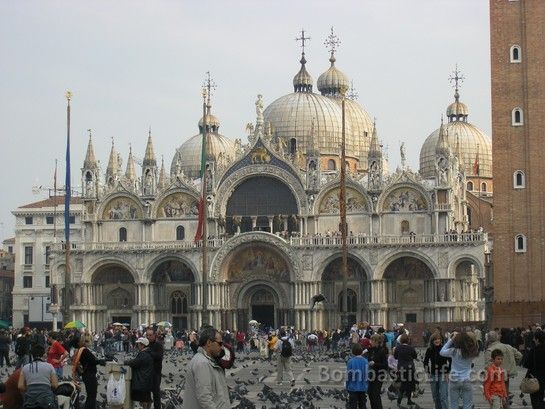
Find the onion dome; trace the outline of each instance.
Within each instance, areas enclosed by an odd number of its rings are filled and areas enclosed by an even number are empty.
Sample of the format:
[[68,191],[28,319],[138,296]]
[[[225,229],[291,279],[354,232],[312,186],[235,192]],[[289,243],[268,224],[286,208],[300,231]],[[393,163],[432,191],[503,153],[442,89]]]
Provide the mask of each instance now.
[[335,67],[335,62],[336,60],[332,52],[332,54],[329,60],[331,64],[330,68],[325,72],[319,76],[317,83],[318,89],[322,95],[329,96],[337,96],[344,95],[349,88],[350,83],[348,77],[341,71]]
[[[449,147],[455,147],[455,153],[467,176],[474,176],[474,172],[473,165],[477,157],[479,164],[479,177],[492,177],[492,145],[491,138],[478,128],[468,121],[468,113],[467,106],[456,100],[449,108],[456,104],[460,107],[465,107],[467,113],[463,114],[456,114],[455,111],[447,111],[448,121],[443,127]],[[435,171],[436,149],[441,132],[441,127],[430,134],[422,146],[420,153],[420,172],[423,177],[434,177]]]
[[[175,177],[179,171],[183,171],[185,175],[191,178],[199,178],[201,170],[202,144],[203,140],[204,117],[199,122],[199,129],[200,133],[192,137],[182,144],[177,150],[172,161],[170,172],[171,176]],[[232,140],[218,133],[219,125],[219,121],[215,116],[210,113],[210,108],[206,115],[206,128],[208,131],[206,134],[207,139],[206,146],[206,161],[217,161],[220,155],[226,158],[235,158],[235,146]]]
[[305,65],[306,61],[304,52],[303,51],[302,56],[300,61],[301,65],[300,71],[297,73],[293,79],[294,92],[312,92],[313,83],[313,79],[306,69]]

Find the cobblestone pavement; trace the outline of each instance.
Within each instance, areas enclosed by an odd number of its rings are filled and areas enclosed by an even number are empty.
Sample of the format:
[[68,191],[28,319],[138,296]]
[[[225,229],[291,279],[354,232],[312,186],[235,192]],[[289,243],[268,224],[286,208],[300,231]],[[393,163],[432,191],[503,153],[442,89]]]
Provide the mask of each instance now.
[[[292,366],[295,377],[295,386],[291,387],[287,378],[281,386],[276,384],[276,358],[271,362],[260,357],[258,353],[242,354],[237,357],[234,368],[226,371],[227,381],[232,393],[233,407],[262,409],[267,408],[345,408],[344,380],[345,360],[339,357],[316,354],[311,355],[296,348],[293,359]],[[192,355],[175,351],[167,351],[164,359],[162,388],[165,402],[168,398],[167,393],[177,393],[183,383],[185,368]],[[526,370],[520,367],[518,377],[511,381],[511,391],[514,395],[511,408],[518,409],[530,407],[529,395],[520,396],[519,385]],[[424,382],[420,384],[423,393],[414,399],[419,408],[434,409],[434,406],[429,385]],[[483,399],[481,381],[475,381],[473,384],[475,409],[489,408],[489,404]],[[99,393],[97,399],[99,407],[103,407],[107,378],[103,367],[99,367]],[[386,390],[388,383],[384,384],[382,398],[384,409],[397,408],[396,400],[389,400]],[[12,371],[14,367],[6,368],[0,369],[0,379],[5,380]],[[475,370],[478,371],[484,367],[484,359],[482,354],[475,361]],[[417,361],[417,370],[423,371],[422,362]],[[119,353],[116,358],[121,361],[126,357]],[[418,349],[419,356],[423,358],[424,350]],[[65,375],[70,374],[70,368],[65,367]]]

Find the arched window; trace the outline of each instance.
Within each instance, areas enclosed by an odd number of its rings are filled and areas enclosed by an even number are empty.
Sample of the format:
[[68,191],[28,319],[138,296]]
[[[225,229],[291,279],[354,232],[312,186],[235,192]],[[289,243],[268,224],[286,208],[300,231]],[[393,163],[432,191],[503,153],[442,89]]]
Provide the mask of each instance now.
[[512,112],[512,126],[522,126],[524,122],[523,113],[522,109],[518,107],[516,108],[514,108]]
[[487,184],[484,182],[482,182],[481,185],[481,191],[483,192],[487,192]]
[[122,242],[126,242],[127,240],[127,229],[125,227],[121,227],[119,230],[119,241]]
[[468,181],[467,184],[467,190],[469,191],[473,191],[474,187],[473,183],[472,181]]
[[336,170],[336,164],[335,160],[331,159],[328,160],[327,169],[330,170]]
[[404,219],[401,223],[401,233],[402,235],[407,234],[409,233],[410,229],[409,221],[405,220]]
[[513,45],[510,50],[510,62],[513,63],[520,63],[521,61],[521,47],[517,45]]
[[177,226],[176,231],[176,240],[184,240],[185,238],[185,230],[184,226]]
[[187,314],[188,311],[187,298],[182,292],[176,291],[178,292],[173,293],[171,299],[171,313],[174,314]]
[[297,147],[297,142],[295,138],[291,138],[293,139],[290,139],[290,152],[292,155],[296,153]]
[[513,179],[514,188],[517,189],[525,188],[525,175],[523,171],[522,170],[518,170],[514,172]]
[[527,236],[520,234],[515,237],[515,252],[519,253],[526,252],[526,237]]
[[89,171],[87,171],[85,175],[85,178],[86,182],[91,182],[93,179],[92,173]]
[[[357,296],[354,290],[353,290],[349,288],[347,290],[347,309],[349,313],[353,313],[357,311]],[[339,306],[340,312],[343,312],[344,303],[343,294],[345,294],[341,291],[339,295]]]

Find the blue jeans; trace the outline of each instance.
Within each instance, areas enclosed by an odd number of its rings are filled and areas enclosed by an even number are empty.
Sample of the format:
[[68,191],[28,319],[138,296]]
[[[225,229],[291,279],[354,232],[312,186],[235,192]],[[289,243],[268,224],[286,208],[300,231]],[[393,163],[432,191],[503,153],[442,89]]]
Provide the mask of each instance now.
[[450,409],[459,409],[459,399],[461,398],[463,402],[463,409],[472,409],[473,405],[473,394],[471,382],[468,380],[460,381],[456,381],[450,380],[449,386],[450,404]]
[[433,399],[435,405],[435,409],[448,409],[448,383],[446,379],[446,375],[430,375],[430,383],[431,391]]
[[63,368],[61,367],[57,367],[59,368],[54,368],[56,373],[56,375],[59,381],[62,378],[63,374]]

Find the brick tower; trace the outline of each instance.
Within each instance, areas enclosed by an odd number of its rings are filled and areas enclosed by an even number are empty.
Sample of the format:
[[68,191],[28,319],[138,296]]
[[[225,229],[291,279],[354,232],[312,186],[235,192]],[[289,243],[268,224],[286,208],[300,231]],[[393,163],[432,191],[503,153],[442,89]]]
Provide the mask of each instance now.
[[494,291],[493,314],[494,325],[499,327],[525,325],[531,322],[545,322],[545,112],[545,0],[490,0],[493,152],[493,162],[495,190],[494,194],[493,249]]

